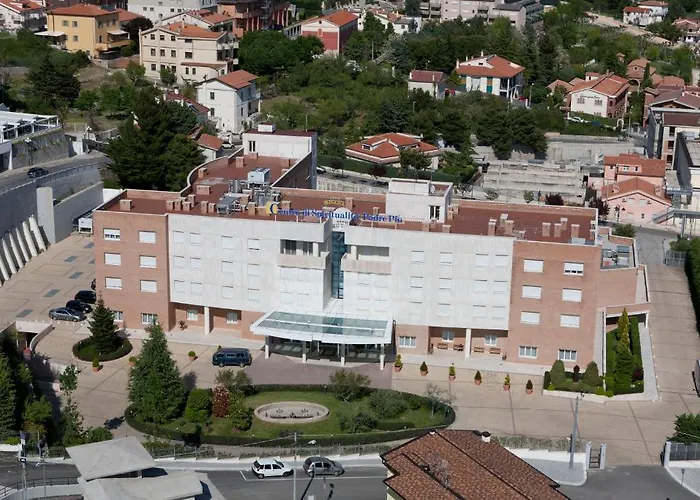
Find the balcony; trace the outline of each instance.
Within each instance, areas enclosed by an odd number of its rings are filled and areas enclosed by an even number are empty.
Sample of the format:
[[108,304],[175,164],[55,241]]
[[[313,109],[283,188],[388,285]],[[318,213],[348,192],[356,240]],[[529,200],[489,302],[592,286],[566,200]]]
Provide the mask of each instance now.
[[283,267],[292,267],[310,269],[326,269],[330,264],[330,252],[321,252],[319,256],[299,254],[278,254],[277,265]]
[[363,260],[352,259],[350,255],[347,254],[343,256],[341,263],[341,270],[350,272],[365,273],[389,275],[391,274],[391,261]]

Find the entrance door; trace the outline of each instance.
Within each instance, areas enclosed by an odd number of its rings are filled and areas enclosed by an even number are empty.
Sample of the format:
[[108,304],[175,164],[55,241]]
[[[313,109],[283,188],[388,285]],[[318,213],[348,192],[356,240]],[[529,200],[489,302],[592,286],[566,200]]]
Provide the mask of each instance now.
[[347,248],[344,242],[344,232],[333,232],[332,235],[331,258],[332,268],[332,297],[340,299],[344,298],[344,274],[341,268],[341,261],[347,250]]

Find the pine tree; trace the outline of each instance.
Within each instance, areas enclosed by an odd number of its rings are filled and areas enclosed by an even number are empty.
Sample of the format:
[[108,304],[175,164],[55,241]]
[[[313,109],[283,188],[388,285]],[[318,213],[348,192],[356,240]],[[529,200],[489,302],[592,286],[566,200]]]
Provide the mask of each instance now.
[[83,444],[84,440],[83,418],[76,404],[69,395],[66,404],[61,411],[60,429],[62,436],[62,444],[67,447]]
[[16,396],[15,385],[9,361],[5,356],[0,354],[0,432],[8,432],[16,429]]
[[160,325],[155,323],[149,329],[149,339],[144,341],[141,353],[136,363],[130,372],[129,387],[129,399],[134,405],[136,410],[140,417],[147,421],[159,424],[166,422],[176,416],[181,408],[185,395],[184,383],[180,376],[179,370],[169,351],[166,338]]
[[98,354],[102,355],[114,352],[120,345],[122,341],[118,334],[118,328],[114,322],[114,315],[112,311],[105,306],[102,296],[100,295],[93,313],[92,318],[89,323],[89,329],[91,333],[90,341]]
[[629,332],[630,324],[628,315],[626,307],[618,320],[617,329],[617,337],[620,343],[624,345],[629,352],[630,346]]

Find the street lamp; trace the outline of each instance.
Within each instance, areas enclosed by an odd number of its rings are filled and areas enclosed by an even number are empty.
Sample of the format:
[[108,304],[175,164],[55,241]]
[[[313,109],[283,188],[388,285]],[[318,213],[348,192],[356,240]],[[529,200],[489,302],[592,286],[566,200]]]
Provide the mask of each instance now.
[[570,447],[570,452],[569,469],[573,469],[574,465],[574,457],[576,436],[578,415],[579,403],[580,399],[583,399],[585,393],[581,392],[581,393],[577,395],[576,400],[574,412],[573,428],[572,431]]
[[[293,500],[297,500],[297,440],[298,436],[297,432],[294,432],[294,444],[293,467]],[[316,440],[310,440],[307,444],[312,446],[316,444]],[[313,480],[313,474],[312,477]]]
[[46,468],[47,462],[45,462],[43,457],[41,457],[39,463],[38,461],[35,465],[35,469],[37,467],[42,467],[43,487],[43,492],[44,490],[43,496],[44,500],[46,500],[47,496],[46,481]]

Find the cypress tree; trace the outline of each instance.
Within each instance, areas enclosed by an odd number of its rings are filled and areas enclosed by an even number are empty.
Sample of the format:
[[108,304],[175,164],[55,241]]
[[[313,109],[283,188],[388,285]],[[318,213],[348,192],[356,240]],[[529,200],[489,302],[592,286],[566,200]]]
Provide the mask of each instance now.
[[102,296],[100,295],[93,313],[92,318],[89,323],[89,329],[91,333],[91,342],[94,346],[97,353],[102,355],[114,352],[120,346],[122,341],[118,334],[118,329],[114,322],[114,315],[112,311],[105,306]]
[[6,356],[0,354],[0,432],[6,433],[16,429],[16,391],[10,364]]

